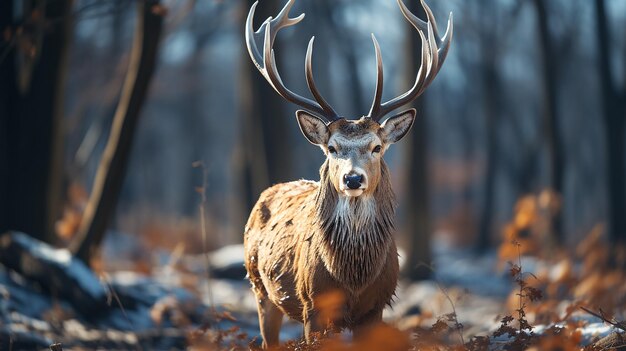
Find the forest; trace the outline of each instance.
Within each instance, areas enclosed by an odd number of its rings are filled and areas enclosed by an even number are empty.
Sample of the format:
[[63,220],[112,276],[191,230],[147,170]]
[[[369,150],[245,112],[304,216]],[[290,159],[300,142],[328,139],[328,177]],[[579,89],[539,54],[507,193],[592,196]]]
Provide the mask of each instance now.
[[[383,135],[384,181],[390,181],[397,206],[393,223],[384,223],[398,252],[397,286],[379,322],[363,332],[310,332],[301,322],[284,317],[278,350],[626,350],[626,1],[614,0],[426,0],[427,7],[419,0],[261,0],[150,0],[4,0],[0,2],[0,350],[259,350],[266,346],[257,308],[262,309],[249,246],[256,226],[288,241],[281,231],[314,230],[290,223],[316,223],[304,200],[299,210],[274,209],[263,191],[272,185],[299,180],[325,181],[324,168],[343,153],[331,151],[329,139],[316,142],[322,130],[341,134],[334,117],[356,120],[383,111],[377,136]],[[316,296],[316,312],[332,317],[351,307],[350,297],[331,293]],[[409,130],[387,144],[396,114],[412,107],[417,111]],[[424,73],[427,83],[411,100],[405,94]],[[284,7],[291,7],[286,24],[277,30],[265,21],[270,15],[279,26]],[[341,184],[353,190],[349,173]],[[380,291],[375,283],[361,291]],[[360,262],[358,252],[346,262]],[[277,191],[278,202],[290,195]],[[258,34],[250,36],[246,20]],[[324,120],[313,134],[311,125]],[[289,215],[287,223],[272,222]]]

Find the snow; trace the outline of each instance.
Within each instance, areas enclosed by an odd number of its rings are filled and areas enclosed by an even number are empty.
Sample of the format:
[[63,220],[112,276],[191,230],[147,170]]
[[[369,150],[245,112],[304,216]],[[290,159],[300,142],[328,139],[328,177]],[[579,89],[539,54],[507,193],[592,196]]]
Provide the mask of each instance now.
[[229,245],[225,246],[209,255],[209,260],[212,266],[217,267],[224,267],[234,265],[239,265],[243,266],[244,250],[243,245]]
[[[99,286],[91,292],[110,291],[110,309],[96,318],[80,315],[68,301],[59,300],[33,288],[31,284],[16,274],[0,268],[0,335],[14,335],[22,340],[22,345],[46,345],[59,341],[90,348],[135,348],[139,345],[146,349],[173,348],[186,342],[187,333],[220,313],[227,312],[235,318],[219,318],[210,320],[211,327],[222,331],[236,326],[251,338],[259,335],[256,302],[247,279],[231,276],[226,279],[206,278],[206,256],[182,257],[176,266],[170,263],[154,268],[150,277],[131,271],[118,271],[104,275],[101,282],[86,267],[62,250],[52,249],[20,234],[18,241],[32,248],[36,255],[65,269],[83,285],[87,283]],[[401,281],[397,290],[397,299],[384,312],[384,321],[401,328],[428,327],[440,317],[455,311],[458,319],[464,326],[463,336],[488,335],[500,326],[500,320],[505,313],[505,300],[513,286],[508,274],[497,267],[495,253],[477,257],[469,251],[453,249],[437,243],[434,252],[434,280],[422,282]],[[209,260],[217,271],[225,267],[243,267],[243,249],[240,244],[226,247],[209,255]],[[614,328],[589,315],[578,313],[573,319],[584,319],[586,325],[580,329],[585,343],[614,332]],[[302,325],[297,322],[285,320],[281,332],[281,340],[296,339],[302,337]],[[181,311],[191,324],[180,327],[173,316]],[[543,263],[526,259],[523,266],[539,270]],[[538,325],[532,330],[540,335],[552,325]],[[507,342],[507,337],[493,339],[494,343]],[[194,285],[189,284],[189,277],[194,277]],[[51,311],[57,313],[56,317],[47,316]]]
[[482,255],[478,256],[470,249],[461,249],[448,246],[441,242],[436,241],[433,248],[434,254],[434,271],[435,279],[444,285],[455,286],[464,288],[473,293],[485,296],[497,297],[502,298],[507,296],[511,289],[511,281],[508,277],[508,273],[498,269],[498,262],[495,252],[488,252]]
[[69,251],[65,249],[56,249],[37,240],[23,233],[15,232],[13,235],[13,239],[25,247],[30,247],[29,252],[45,261],[62,268],[81,288],[95,298],[106,296],[106,291],[98,279],[88,267],[81,261],[73,257]]
[[595,337],[604,337],[615,331],[615,328],[609,325],[602,323],[591,323],[581,329],[584,338],[589,340]]

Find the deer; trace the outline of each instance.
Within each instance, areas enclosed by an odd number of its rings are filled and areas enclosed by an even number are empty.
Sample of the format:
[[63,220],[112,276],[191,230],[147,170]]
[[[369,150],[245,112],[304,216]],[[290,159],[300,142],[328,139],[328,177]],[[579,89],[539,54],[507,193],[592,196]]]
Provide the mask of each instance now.
[[[347,329],[352,331],[355,338],[382,321],[383,308],[392,303],[399,277],[398,253],[393,235],[396,202],[390,179],[390,171],[383,158],[390,145],[399,141],[409,132],[416,117],[416,110],[411,108],[380,121],[395,110],[411,102],[423,93],[441,69],[447,55],[453,35],[452,12],[449,16],[446,32],[440,37],[433,13],[424,0],[420,0],[427,17],[426,22],[411,13],[402,0],[397,1],[403,16],[418,32],[422,45],[420,66],[413,86],[403,94],[383,103],[383,66],[381,50],[375,35],[371,35],[375,50],[377,71],[374,97],[369,113],[357,119],[342,118],[322,96],[315,83],[312,68],[313,36],[309,42],[305,58],[305,76],[307,85],[315,101],[295,93],[286,87],[277,69],[273,45],[277,34],[281,29],[298,24],[305,14],[290,19],[289,13],[296,0],[289,0],[275,18],[269,16],[255,32],[252,24],[258,1],[251,6],[245,24],[245,42],[252,62],[274,90],[284,99],[301,107],[296,113],[297,122],[302,133],[309,142],[321,148],[326,158],[320,168],[320,181],[301,180],[277,184],[263,191],[252,210],[244,230],[244,263],[257,303],[262,346],[268,348],[279,344],[279,335],[284,315],[303,324],[305,341],[310,344],[321,333]],[[321,298],[337,291],[342,297],[337,314],[323,314]]]

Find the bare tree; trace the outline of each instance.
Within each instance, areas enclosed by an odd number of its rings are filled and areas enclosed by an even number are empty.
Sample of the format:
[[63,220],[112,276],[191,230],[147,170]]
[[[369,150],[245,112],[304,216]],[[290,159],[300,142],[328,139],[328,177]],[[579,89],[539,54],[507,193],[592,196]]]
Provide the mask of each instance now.
[[347,70],[348,81],[351,88],[346,90],[344,93],[350,99],[352,107],[356,112],[365,107],[367,103],[363,98],[360,90],[363,85],[359,71],[359,56],[357,47],[360,43],[355,41],[356,32],[354,29],[344,25],[339,16],[333,16],[333,11],[336,11],[337,4],[332,1],[326,0],[316,2],[316,6],[325,24],[327,24],[334,40],[333,47],[337,49],[341,54],[342,59],[345,60],[345,66]]
[[108,225],[113,217],[119,195],[122,187],[134,136],[141,112],[156,65],[159,42],[163,25],[163,18],[165,9],[161,7],[159,0],[144,0],[137,3],[137,21],[129,68],[114,118],[109,137],[96,176],[89,200],[83,216],[79,231],[70,244],[70,250],[87,263],[103,239]]
[[600,74],[600,82],[603,106],[604,128],[607,149],[606,156],[607,169],[606,170],[608,194],[608,228],[611,241],[615,243],[626,244],[626,155],[625,151],[626,111],[626,80],[620,88],[615,80],[616,76],[611,62],[613,37],[610,29],[604,0],[595,0],[596,32],[596,40],[598,47],[598,70]]
[[[543,90],[545,97],[543,104],[543,122],[545,134],[545,140],[547,144],[549,161],[549,186],[557,195],[562,196],[563,192],[564,170],[564,157],[562,136],[558,124],[558,68],[556,64],[559,61],[555,49],[554,40],[549,28],[548,21],[548,12],[545,0],[532,0],[537,14],[538,33],[540,41],[543,78]],[[551,238],[554,243],[559,243],[563,241],[562,224],[562,211],[558,211],[552,215],[551,224]]]
[[[241,103],[242,149],[240,153],[242,173],[242,188],[246,190],[244,196],[246,200],[246,209],[242,213],[249,212],[261,191],[270,185],[288,179],[291,168],[291,157],[290,148],[285,136],[290,134],[286,129],[288,116],[283,114],[283,104],[279,97],[267,86],[266,82],[246,56],[242,61],[241,88]],[[264,20],[279,9],[278,2],[274,0],[268,0],[261,3],[257,10],[257,17]],[[250,1],[241,5],[249,7],[254,1]]]
[[[11,224],[9,213],[10,208],[9,173],[10,168],[9,135],[9,127],[11,123],[9,118],[13,113],[12,101],[15,90],[15,70],[12,64],[15,58],[14,54],[10,48],[11,42],[7,41],[5,36],[4,40],[0,39],[0,198],[6,200],[0,201],[0,233],[10,228]],[[13,1],[4,1],[0,3],[0,31],[5,32],[12,30],[13,22]]]
[[498,68],[500,57],[500,47],[502,40],[498,27],[501,23],[497,14],[497,3],[486,4],[489,1],[481,1],[477,9],[481,16],[487,16],[494,19],[488,24],[483,21],[476,23],[479,31],[480,43],[482,79],[483,87],[482,102],[484,107],[486,136],[485,157],[485,171],[483,185],[483,203],[478,225],[478,237],[475,244],[476,249],[481,251],[490,247],[492,238],[492,226],[495,197],[494,193],[497,161],[497,131],[501,109],[500,103],[502,99],[501,88],[502,88]]
[[[428,279],[432,272],[430,266],[432,260],[431,245],[431,234],[432,228],[430,218],[430,208],[429,203],[430,195],[428,191],[429,179],[428,138],[428,128],[425,99],[419,97],[414,104],[419,114],[415,119],[411,134],[408,139],[405,147],[407,162],[407,192],[405,197],[407,212],[405,228],[409,240],[409,250],[405,267],[403,274],[411,280],[421,280]],[[417,75],[418,65],[421,59],[422,44],[418,36],[413,35],[413,28],[408,28],[407,36],[409,40],[409,47],[406,53],[410,70],[406,77],[413,77]],[[422,19],[427,17],[418,1],[408,1],[408,9]]]
[[[252,96],[254,105],[251,118],[258,118],[261,122],[261,126],[265,156],[267,163],[269,181],[271,184],[289,179],[291,167],[291,157],[289,144],[284,136],[289,135],[287,128],[287,118],[293,119],[293,115],[283,116],[283,102],[275,93],[272,89],[268,89],[267,84],[261,75],[257,74],[255,65],[249,65],[249,69],[253,71],[252,83],[254,92]],[[281,5],[275,0],[270,0],[263,3],[263,9],[260,9],[259,16],[263,18],[264,13],[273,13]]]
[[63,145],[61,123],[63,113],[64,83],[69,33],[72,25],[70,0],[61,0],[52,2],[21,2],[23,18],[13,19],[14,7],[19,3],[14,1],[3,1],[0,5],[0,29],[4,34],[0,48],[0,137],[0,195],[3,203],[0,208],[0,232],[9,229],[24,231],[35,237],[50,242],[54,241],[54,225],[61,207],[62,153]]
[[502,98],[501,93],[501,84],[498,69],[498,55],[495,48],[489,47],[494,45],[493,36],[485,33],[483,33],[481,41],[482,55],[484,65],[482,74],[484,87],[483,100],[485,111],[486,145],[485,149],[486,153],[485,158],[485,172],[483,186],[483,204],[479,220],[478,239],[475,246],[480,250],[484,250],[491,246],[492,232],[492,225],[494,205],[495,198],[494,194],[497,159],[497,130],[499,122],[499,113],[501,112],[499,104]]

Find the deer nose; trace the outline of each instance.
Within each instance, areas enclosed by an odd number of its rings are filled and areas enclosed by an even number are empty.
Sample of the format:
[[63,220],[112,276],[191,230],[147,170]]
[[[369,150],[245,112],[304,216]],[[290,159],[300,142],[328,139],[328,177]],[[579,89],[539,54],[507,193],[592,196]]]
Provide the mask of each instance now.
[[361,184],[363,180],[363,176],[359,174],[353,173],[348,174],[344,175],[344,182],[348,188],[353,190],[361,188]]

